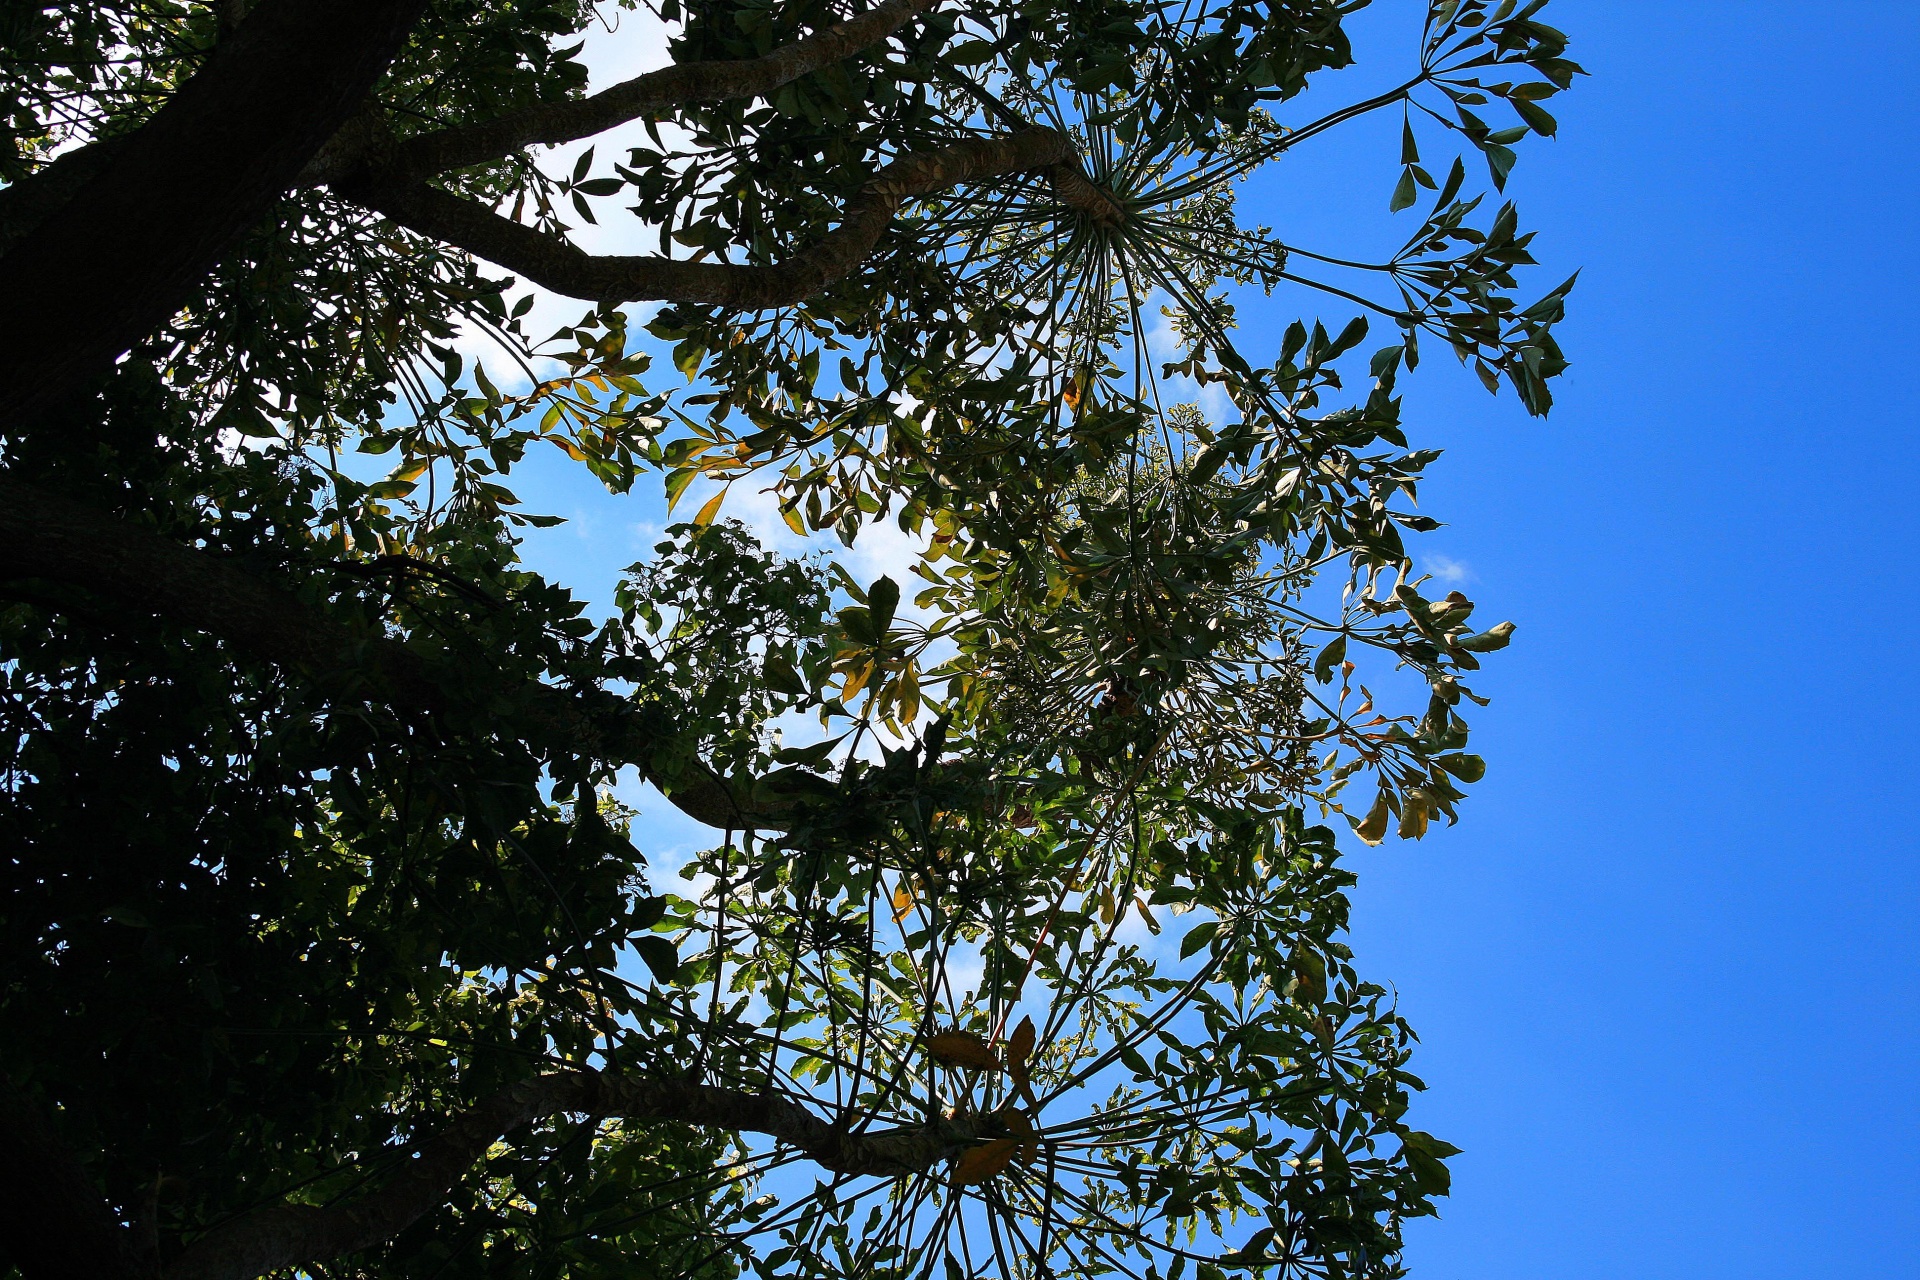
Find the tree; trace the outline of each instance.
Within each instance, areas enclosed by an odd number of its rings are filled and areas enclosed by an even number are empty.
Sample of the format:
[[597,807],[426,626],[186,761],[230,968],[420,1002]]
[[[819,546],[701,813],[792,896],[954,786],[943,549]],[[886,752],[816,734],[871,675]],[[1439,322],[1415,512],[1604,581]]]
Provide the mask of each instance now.
[[[1289,126],[1274,113],[1348,62],[1347,0],[744,3],[664,1],[674,65],[591,95],[577,56],[589,0],[109,0],[8,10],[0,329],[0,637],[5,723],[0,1259],[21,1276],[946,1274],[1397,1276],[1401,1222],[1432,1211],[1453,1148],[1407,1125],[1409,1028],[1340,941],[1350,880],[1323,817],[1353,807],[1358,838],[1420,837],[1484,771],[1466,747],[1462,680],[1513,628],[1471,629],[1464,595],[1430,599],[1401,535],[1434,523],[1400,508],[1436,454],[1408,446],[1394,385],[1434,340],[1544,414],[1566,284],[1521,308],[1513,272],[1532,261],[1510,204],[1484,219],[1463,161],[1432,177],[1421,154],[1453,138],[1503,187],[1523,135],[1555,131],[1541,103],[1579,74],[1537,0],[1436,0],[1398,87]],[[1234,220],[1235,182],[1350,118],[1396,110],[1406,122],[1393,213],[1428,204],[1406,246],[1380,264],[1325,257]],[[622,492],[647,475],[704,497],[599,622],[515,557],[552,519],[521,510],[505,479],[544,440]],[[723,509],[735,484],[771,485],[791,526],[852,541],[881,519],[924,538],[919,590],[765,553]],[[1369,326],[1295,323],[1264,366],[1234,345],[1234,307],[1252,288],[1311,287],[1388,325],[1363,398],[1331,408]],[[608,786],[629,765],[724,837],[666,893]],[[657,256],[594,257],[568,238],[618,196],[661,241]],[[592,306],[548,344],[529,342],[501,271]],[[654,391],[624,305],[646,300],[688,392]],[[554,175],[537,151],[635,122],[649,140]],[[1390,713],[1355,677],[1371,654],[1426,686],[1424,712]],[[1155,360],[1142,309],[1164,301],[1181,350]],[[355,481],[342,451],[397,459],[384,481]],[[494,372],[455,347],[459,333],[493,336]],[[828,736],[789,748],[781,733],[804,713]],[[1169,401],[1197,382],[1227,410]]]

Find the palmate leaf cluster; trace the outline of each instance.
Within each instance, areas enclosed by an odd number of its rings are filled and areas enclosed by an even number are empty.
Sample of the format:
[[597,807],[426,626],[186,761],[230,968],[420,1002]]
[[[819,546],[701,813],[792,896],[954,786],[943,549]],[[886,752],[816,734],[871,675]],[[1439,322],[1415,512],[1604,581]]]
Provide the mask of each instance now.
[[[559,1111],[503,1131],[434,1207],[374,1244],[287,1270],[312,1276],[1123,1277],[1398,1276],[1402,1226],[1447,1192],[1450,1146],[1410,1122],[1412,1030],[1343,944],[1350,884],[1334,829],[1373,843],[1451,819],[1486,766],[1467,750],[1468,677],[1512,632],[1420,576],[1414,497],[1436,454],[1401,418],[1399,381],[1438,348],[1542,414],[1565,361],[1552,335],[1571,282],[1522,302],[1530,239],[1511,204],[1486,211],[1481,181],[1504,189],[1522,136],[1556,131],[1542,104],[1579,73],[1537,3],[1435,0],[1395,90],[1323,110],[1352,54],[1336,0],[1001,0],[929,10],[886,39],[766,95],[661,111],[641,141],[548,169],[527,149],[438,176],[438,185],[549,234],[632,223],[673,257],[770,267],[823,242],[888,161],[1043,127],[1072,140],[1078,166],[955,184],[903,203],[863,261],[795,304],[754,310],[680,301],[643,313],[599,297],[549,339],[496,266],[314,184],[288,193],[166,325],[60,415],[0,440],[5,469],[277,582],[350,633],[362,658],[396,642],[434,674],[431,716],[380,698],[372,674],[291,667],[169,616],[132,616],[83,586],[31,577],[0,583],[1,1071],[43,1103],[158,1270],[260,1207],[371,1204],[430,1138],[508,1089],[574,1070],[799,1102],[845,1136],[907,1134],[922,1156],[876,1175],[746,1124]],[[57,155],[131,134],[245,14],[245,4],[111,3],[6,11],[7,179],[23,193]],[[356,128],[385,146],[585,93],[580,41],[620,5],[435,1]],[[1403,115],[1399,176],[1383,157],[1382,206],[1421,223],[1384,261],[1349,260],[1241,223],[1240,181],[1360,114]],[[661,484],[680,517],[602,619],[518,560],[554,518],[520,506],[511,473],[539,448],[621,492]],[[841,4],[666,0],[677,61],[755,58],[849,15]],[[673,798],[717,789],[737,817],[712,850],[668,859],[612,789],[631,765]],[[885,520],[924,547],[909,579],[857,580],[833,555]],[[763,487],[817,555],[783,560],[728,517],[730,496]],[[1273,295],[1338,309],[1256,352],[1236,321]],[[0,250],[22,216],[0,191]]]

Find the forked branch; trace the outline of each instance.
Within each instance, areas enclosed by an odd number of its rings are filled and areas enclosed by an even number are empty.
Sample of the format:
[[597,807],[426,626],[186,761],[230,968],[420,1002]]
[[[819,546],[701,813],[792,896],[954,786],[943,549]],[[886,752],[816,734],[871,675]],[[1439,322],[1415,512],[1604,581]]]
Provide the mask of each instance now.
[[[887,0],[873,9],[756,58],[691,62],[660,68],[584,98],[535,105],[495,119],[427,133],[394,144],[376,163],[384,181],[398,182],[421,179],[450,170],[500,159],[531,145],[564,143],[596,135],[631,121],[657,117],[673,109],[769,95],[797,79],[845,59],[891,36],[910,20],[935,6],[938,0]],[[325,149],[301,179],[310,186],[345,178],[364,161],[367,149],[364,145]]]
[[[0,475],[0,580],[42,579],[86,588],[114,602],[116,615],[137,610],[166,616],[278,664],[319,674],[339,683],[342,690],[430,717],[444,715],[455,702],[428,661],[406,646],[379,633],[361,634],[292,594],[223,559],[131,525],[60,496]],[[686,814],[714,828],[771,829],[784,825],[780,805],[745,798],[754,788],[729,783],[695,760],[666,773],[660,762],[686,754],[673,751],[673,733],[612,694],[575,693],[536,683],[523,689],[522,710],[530,737],[551,749],[635,764]]]
[[[905,201],[969,182],[1016,173],[1050,172],[1066,167],[1078,178],[1077,153],[1067,136],[1051,129],[1037,128],[998,138],[963,141],[934,151],[901,156],[884,167],[849,203],[841,224],[813,245],[777,264],[763,266],[679,260],[652,256],[594,256],[567,242],[424,183],[346,185],[342,192],[410,229],[467,251],[556,293],[595,302],[667,301],[755,309],[794,305],[851,273],[871,251]],[[1055,185],[1061,195],[1103,195],[1083,178]]]
[[67,167],[79,179],[57,215],[29,210],[31,225],[0,258],[0,295],[12,304],[0,311],[0,428],[11,430],[67,395],[164,321],[220,257],[235,234],[258,219],[294,181],[316,151],[356,111],[425,8],[424,0],[265,0],[149,120],[93,170],[87,163]]
[[395,1170],[372,1190],[354,1200],[328,1207],[282,1203],[254,1212],[195,1241],[164,1274],[164,1280],[249,1280],[272,1271],[307,1267],[382,1244],[445,1201],[450,1190],[498,1139],[534,1121],[565,1114],[681,1123],[765,1135],[793,1147],[824,1168],[841,1174],[897,1177],[928,1171],[974,1136],[964,1125],[942,1122],[871,1133],[850,1133],[786,1098],[677,1081],[580,1071],[541,1076],[500,1091],[406,1154]]

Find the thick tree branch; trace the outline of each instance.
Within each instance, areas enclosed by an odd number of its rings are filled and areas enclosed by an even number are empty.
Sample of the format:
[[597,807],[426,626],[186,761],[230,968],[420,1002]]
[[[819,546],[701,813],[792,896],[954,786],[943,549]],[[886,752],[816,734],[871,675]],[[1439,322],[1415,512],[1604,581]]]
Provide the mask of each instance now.
[[[454,702],[425,658],[386,636],[360,634],[296,596],[221,558],[125,523],[60,496],[0,475],[0,580],[43,579],[84,587],[125,608],[159,614],[214,635],[271,662],[341,678],[348,691],[428,716],[443,715]],[[727,782],[695,760],[670,771],[664,767],[674,736],[613,695],[578,694],[536,683],[526,687],[524,713],[530,734],[547,747],[635,764],[686,814],[715,828],[776,829],[784,825],[784,805]]]
[[852,272],[873,248],[905,201],[967,182],[1016,173],[1043,172],[1078,163],[1073,144],[1058,131],[1038,128],[1000,138],[964,141],[932,152],[907,154],[889,163],[850,200],[842,223],[820,241],[778,265],[763,266],[687,261],[645,256],[592,256],[563,240],[497,214],[476,203],[420,183],[388,186],[377,182],[342,185],[341,192],[416,232],[459,247],[559,294],[597,302],[668,301],[757,309],[794,305]]
[[872,10],[755,58],[682,63],[647,73],[585,98],[537,105],[496,119],[429,133],[401,141],[378,155],[371,139],[342,140],[349,144],[326,149],[301,177],[305,184],[316,185],[346,177],[360,164],[372,159],[388,182],[419,180],[453,169],[499,159],[531,145],[561,143],[589,137],[633,120],[658,116],[675,108],[769,95],[785,85],[886,39],[915,17],[932,8],[938,0],[886,0]]
[[61,496],[0,475],[0,578],[39,578],[85,586],[128,608],[170,616],[277,663],[321,672],[356,666],[377,696],[420,712],[437,708],[442,696],[419,658],[385,638],[361,636],[292,595],[219,558],[97,512]]
[[927,1171],[970,1141],[974,1133],[965,1123],[936,1123],[868,1134],[854,1134],[823,1121],[796,1101],[678,1081],[571,1072],[535,1078],[500,1091],[412,1150],[378,1187],[354,1201],[330,1207],[284,1204],[257,1211],[194,1242],[165,1273],[165,1280],[250,1280],[269,1271],[305,1267],[380,1245],[443,1203],[452,1187],[497,1139],[535,1120],[566,1114],[684,1123],[767,1135],[796,1148],[827,1169],[843,1174],[898,1177]]
[[144,1280],[153,1273],[136,1255],[132,1233],[123,1227],[40,1108],[4,1075],[0,1075],[0,1162],[0,1268],[12,1263],[29,1280]]
[[1127,220],[1127,211],[1114,196],[1093,182],[1075,164],[1063,164],[1052,167],[1048,174],[1055,196],[1061,203],[1077,210],[1095,223],[1109,227],[1119,227]]
[[81,189],[100,174],[126,147],[128,137],[122,136],[95,142],[64,154],[29,177],[0,190],[0,254],[6,253],[13,244],[62,208]]
[[226,250],[235,235],[265,212],[355,109],[397,52],[426,0],[264,0],[147,123],[116,146],[105,165],[76,188],[56,214],[44,211],[0,259],[0,295],[11,304],[0,311],[0,429],[13,429],[71,393],[166,319]]

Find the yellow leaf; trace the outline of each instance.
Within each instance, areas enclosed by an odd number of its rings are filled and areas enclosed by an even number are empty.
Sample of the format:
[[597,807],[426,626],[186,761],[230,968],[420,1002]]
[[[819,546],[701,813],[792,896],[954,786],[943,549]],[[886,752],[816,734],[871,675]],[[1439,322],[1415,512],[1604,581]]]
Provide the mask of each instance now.
[[852,701],[867,684],[874,674],[875,668],[873,662],[869,661],[846,673],[839,699],[844,704]]
[[931,1036],[926,1043],[927,1050],[937,1059],[943,1062],[985,1070],[998,1070],[1000,1066],[998,1058],[984,1039],[974,1033],[957,1030],[950,1030]]
[[1430,815],[1430,806],[1428,794],[1419,788],[1408,792],[1403,801],[1403,808],[1398,833],[1402,839],[1422,839],[1428,830]]
[[780,513],[788,527],[799,536],[806,537],[807,531],[796,507],[781,505]]
[[1377,797],[1375,804],[1363,821],[1355,827],[1355,833],[1364,842],[1370,845],[1378,845],[1383,842],[1391,815],[1391,810],[1386,793],[1382,791]]
[[1009,1075],[1017,1083],[1025,1083],[1028,1077],[1027,1062],[1035,1045],[1036,1033],[1031,1017],[1023,1017],[1009,1039],[1006,1051]]
[[892,904],[894,909],[893,918],[897,922],[901,920],[912,910],[915,899],[905,884],[901,883],[895,890],[892,896]]
[[727,492],[723,488],[704,504],[695,517],[693,523],[696,528],[703,528],[710,525],[719,512]]
[[992,1140],[966,1151],[956,1163],[953,1176],[954,1185],[985,1182],[997,1175],[1012,1161],[1020,1144],[1015,1139],[1004,1138]]

